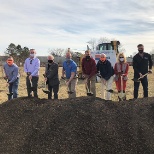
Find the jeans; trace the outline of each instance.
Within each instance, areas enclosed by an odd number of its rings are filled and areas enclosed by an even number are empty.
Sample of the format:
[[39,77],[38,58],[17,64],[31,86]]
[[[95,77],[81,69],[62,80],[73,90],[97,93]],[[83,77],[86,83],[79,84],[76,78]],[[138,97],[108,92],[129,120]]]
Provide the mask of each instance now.
[[54,94],[54,99],[58,99],[58,94],[59,88],[59,84],[57,85],[52,86],[48,85],[48,89],[50,92],[48,95],[48,99],[51,99],[52,97],[52,90]]
[[[144,97],[148,97],[148,80],[146,75],[145,77],[141,79],[141,83],[143,88],[144,94],[143,92]],[[134,82],[134,98],[138,98],[138,92],[140,84],[140,82]]]
[[33,75],[32,79],[30,83],[29,76],[26,77],[26,81],[27,89],[28,97],[32,97],[32,92],[33,90],[34,97],[38,97],[37,91],[38,83],[39,78],[34,76]]
[[10,100],[14,98],[17,98],[18,94],[18,88],[19,82],[19,78],[18,78],[12,83],[10,83],[8,89],[9,87],[9,91],[8,100]]

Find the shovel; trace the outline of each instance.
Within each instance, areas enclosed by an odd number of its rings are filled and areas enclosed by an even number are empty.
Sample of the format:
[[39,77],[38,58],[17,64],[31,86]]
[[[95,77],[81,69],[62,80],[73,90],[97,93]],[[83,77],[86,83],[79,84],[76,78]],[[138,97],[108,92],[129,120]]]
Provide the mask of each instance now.
[[140,78],[141,79],[150,73],[145,73],[147,74],[142,75],[142,77],[131,79],[135,82],[140,82]]
[[[73,94],[74,92],[68,89],[70,88],[67,86],[67,93],[69,94]],[[65,82],[66,83],[67,82],[64,77],[61,77],[61,80],[62,78]]]
[[93,96],[94,94],[90,91],[88,87],[88,83],[86,82],[85,84],[87,92],[88,97],[89,96]]
[[33,86],[32,81],[33,80],[29,79],[31,87],[31,90],[34,91],[34,87]]
[[118,94],[118,92],[113,90],[114,89],[110,89],[108,90],[105,91],[115,94]]
[[[13,92],[10,93],[9,91],[9,87],[8,85],[7,90],[9,92],[6,93],[8,97],[11,97],[13,94]],[[7,82],[8,84],[8,79],[6,78],[4,78]]]
[[120,76],[121,80],[121,91],[122,92],[118,93],[119,98],[123,101],[126,97],[126,95],[123,91],[123,76],[122,75]]
[[42,89],[42,90],[45,94],[49,94],[51,92],[47,89],[46,84],[46,80],[45,82],[45,89]]

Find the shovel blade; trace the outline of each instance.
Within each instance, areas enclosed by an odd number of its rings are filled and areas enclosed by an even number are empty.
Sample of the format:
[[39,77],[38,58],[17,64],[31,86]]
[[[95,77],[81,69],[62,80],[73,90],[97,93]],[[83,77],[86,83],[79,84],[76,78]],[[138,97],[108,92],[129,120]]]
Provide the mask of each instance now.
[[71,91],[68,91],[68,94],[73,94],[75,92]]
[[14,94],[12,93],[7,93],[8,96],[12,96]]
[[133,79],[131,80],[135,82],[140,82],[140,80],[136,78],[135,78]]
[[118,95],[120,99],[124,100],[126,98],[126,94],[125,93],[121,93],[121,91]]
[[87,95],[89,96],[93,96],[94,94],[90,92],[88,92]]
[[45,94],[49,94],[50,92],[50,91],[42,89],[42,90]]

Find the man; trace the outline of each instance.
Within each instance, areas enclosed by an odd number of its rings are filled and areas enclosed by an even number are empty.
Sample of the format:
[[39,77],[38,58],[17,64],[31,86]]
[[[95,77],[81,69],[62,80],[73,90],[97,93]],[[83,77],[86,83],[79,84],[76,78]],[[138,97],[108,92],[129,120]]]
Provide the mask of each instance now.
[[69,90],[68,95],[69,93],[69,98],[75,98],[76,96],[76,92],[77,76],[77,64],[70,58],[72,57],[70,51],[70,49],[68,49],[68,52],[66,54],[66,59],[63,63],[62,76],[63,79],[64,77],[64,73],[66,77],[66,86],[67,86]]
[[[143,87],[144,95],[143,93],[144,97],[148,97],[148,81],[147,76],[142,76],[147,73],[152,73],[152,62],[151,55],[145,52],[144,51],[144,46],[141,44],[140,44],[136,47],[138,48],[138,52],[133,58],[133,64],[134,74],[134,78],[141,78],[141,83]],[[135,99],[138,98],[138,93],[140,82],[134,82],[134,97]]]
[[82,60],[82,66],[83,78],[85,78],[85,81],[90,92],[91,91],[95,97],[96,95],[96,89],[95,85],[96,79],[96,74],[97,72],[95,60],[90,56],[90,50],[86,50],[85,52],[85,56]]
[[58,71],[58,64],[54,62],[54,57],[53,55],[49,55],[48,58],[48,63],[46,64],[45,71],[45,78],[47,82],[48,86],[49,93],[48,94],[48,99],[51,99],[52,97],[52,90],[54,94],[54,99],[58,99],[59,84]]
[[26,82],[28,97],[32,97],[32,90],[34,94],[34,97],[38,97],[37,90],[39,75],[40,64],[40,60],[36,57],[36,53],[35,49],[30,49],[30,57],[25,60],[24,67],[24,71],[27,73]]
[[4,64],[4,69],[5,75],[4,79],[7,80],[7,85],[9,90],[8,99],[9,100],[13,98],[17,98],[18,94],[19,77],[20,76],[19,73],[19,69],[17,65],[13,63],[15,62],[14,61],[13,57],[9,56],[11,57],[8,57],[5,66]]
[[101,93],[102,99],[109,100],[111,100],[111,93],[106,91],[105,89],[109,90],[112,89],[112,85],[114,77],[113,78],[114,72],[113,68],[112,66],[110,62],[110,60],[109,62],[106,58],[106,56],[103,52],[100,56],[100,59],[97,64],[97,72],[101,74],[99,74],[101,77],[101,88],[102,86]]

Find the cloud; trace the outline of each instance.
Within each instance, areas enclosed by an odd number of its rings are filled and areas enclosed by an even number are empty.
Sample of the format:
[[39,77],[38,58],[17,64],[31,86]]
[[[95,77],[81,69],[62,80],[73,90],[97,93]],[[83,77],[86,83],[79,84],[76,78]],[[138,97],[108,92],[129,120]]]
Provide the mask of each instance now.
[[22,0],[18,1],[14,0],[1,0],[0,11],[0,17],[1,21],[0,28],[0,33],[2,37],[0,37],[1,45],[0,43],[0,48],[1,54],[10,43],[21,44],[22,46],[26,46],[30,48],[36,48],[41,56],[43,50],[46,55],[49,48],[66,48],[68,47],[80,49],[86,49],[87,42],[92,38],[108,37],[109,39],[116,38],[124,44],[124,49],[125,47],[128,55],[130,53],[134,50],[136,50],[136,45],[141,42],[146,44],[148,50],[154,48],[153,42],[154,38],[154,11],[153,9],[154,5],[153,0],[147,0],[149,1],[141,0],[114,0],[110,1],[106,0],[102,0],[98,1],[94,0],[80,0],[76,1],[68,0],[56,0],[56,2],[52,0],[32,0]]

